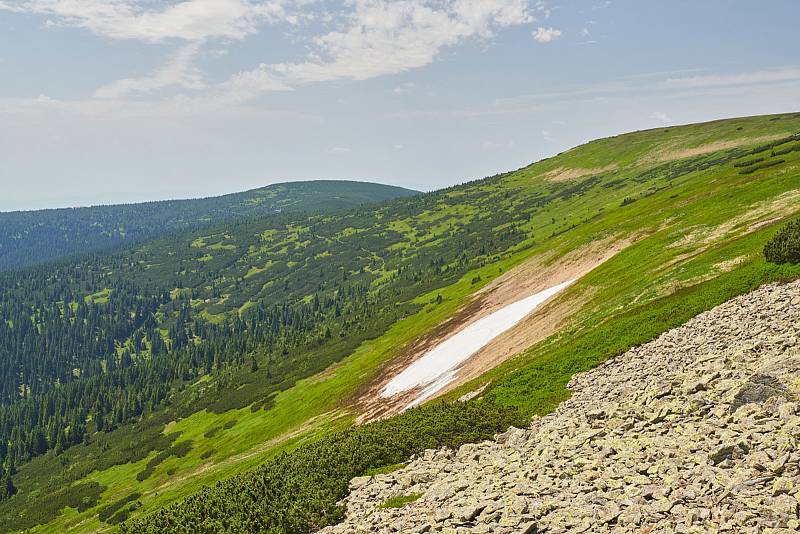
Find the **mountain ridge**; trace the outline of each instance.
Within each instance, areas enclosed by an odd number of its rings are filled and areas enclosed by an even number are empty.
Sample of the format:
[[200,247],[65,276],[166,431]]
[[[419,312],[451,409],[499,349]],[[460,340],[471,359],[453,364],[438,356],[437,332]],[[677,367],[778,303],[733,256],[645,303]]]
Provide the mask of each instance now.
[[173,232],[205,226],[212,226],[290,211],[320,211],[342,209],[419,193],[402,187],[375,183],[344,180],[309,180],[298,182],[283,182],[239,192],[197,198],[157,200],[143,202],[0,212],[0,271],[27,266],[73,255],[133,244]]
[[377,186],[407,191],[412,194],[417,194],[421,191],[385,183],[360,180],[338,179],[310,179],[306,180],[291,180],[276,182],[263,186],[254,187],[237,192],[192,196],[179,196],[172,198],[151,199],[128,202],[108,202],[90,203],[85,205],[65,206],[60,206],[44,208],[16,209],[0,211],[0,214],[31,214],[67,210],[76,210],[96,208],[108,208],[146,204],[151,204],[198,201],[220,199],[249,195],[255,193],[262,192],[271,188],[290,186],[300,184],[329,184],[333,185],[341,184]]

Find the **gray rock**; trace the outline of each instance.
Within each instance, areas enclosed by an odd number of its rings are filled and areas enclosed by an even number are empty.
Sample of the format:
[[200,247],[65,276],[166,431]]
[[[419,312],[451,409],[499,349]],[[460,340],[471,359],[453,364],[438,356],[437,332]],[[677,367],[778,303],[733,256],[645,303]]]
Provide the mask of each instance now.
[[757,373],[751,376],[743,387],[736,394],[733,401],[730,406],[730,411],[735,412],[739,407],[749,403],[755,403],[762,404],[771,397],[778,396],[785,396],[789,393],[787,389],[779,380],[772,376]]
[[[795,341],[800,334],[800,281],[784,285],[769,285],[732,300],[588,372],[573,376],[568,385],[574,394],[549,415],[534,418],[529,429],[512,428],[490,441],[465,445],[458,450],[428,450],[394,474],[352,480],[345,522],[324,532],[434,532],[494,534],[585,532],[792,532],[800,532],[800,449],[800,416],[796,395],[800,389],[800,348]],[[399,509],[385,510],[378,508],[388,497],[423,492],[422,498]]]

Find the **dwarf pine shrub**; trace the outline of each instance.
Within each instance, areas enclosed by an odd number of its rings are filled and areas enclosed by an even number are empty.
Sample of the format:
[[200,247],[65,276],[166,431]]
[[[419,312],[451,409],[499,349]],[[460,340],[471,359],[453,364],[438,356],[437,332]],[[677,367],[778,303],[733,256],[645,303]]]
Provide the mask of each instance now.
[[795,264],[800,263],[800,218],[783,226],[778,232],[764,247],[764,255],[768,261],[778,264],[792,263]]

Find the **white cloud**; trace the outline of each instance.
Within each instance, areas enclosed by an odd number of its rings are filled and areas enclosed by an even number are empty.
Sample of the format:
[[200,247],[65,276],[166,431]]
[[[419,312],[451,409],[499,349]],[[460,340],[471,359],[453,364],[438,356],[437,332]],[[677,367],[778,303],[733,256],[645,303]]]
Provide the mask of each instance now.
[[263,64],[255,69],[238,73],[223,88],[235,100],[251,98],[263,92],[288,89],[320,82],[343,80],[362,80],[401,72],[431,64],[444,48],[456,45],[470,38],[490,38],[496,29],[533,22],[526,0],[351,0],[346,4],[353,6],[352,11],[340,16],[341,28],[311,39],[314,49],[307,61],[295,63]]
[[242,102],[271,91],[284,91],[315,83],[348,80],[362,80],[398,73],[425,66],[435,61],[442,51],[471,39],[491,39],[498,29],[534,22],[534,14],[545,17],[550,14],[543,1],[519,0],[340,0],[334,3],[315,0],[173,0],[166,2],[145,0],[0,0],[0,10],[39,15],[49,21],[48,26],[78,27],[107,38],[137,40],[150,43],[185,42],[189,44],[157,70],[144,77],[128,77],[97,89],[95,97],[118,98],[133,94],[149,94],[166,87],[205,88],[204,77],[192,64],[201,43],[208,44],[209,55],[221,52],[219,44],[242,39],[260,30],[264,25],[282,23],[296,26],[303,22],[314,22],[305,28],[320,32],[315,35],[292,33],[295,44],[305,44],[308,53],[298,61],[261,64],[234,74],[225,81],[214,84],[202,97],[223,104]]
[[120,98],[132,93],[141,93],[148,94],[165,87],[176,86],[194,90],[203,89],[206,85],[203,80],[203,74],[191,64],[203,44],[199,42],[195,42],[182,47],[165,65],[146,77],[122,79],[100,88],[95,91],[94,96],[100,98]]
[[550,28],[538,27],[536,31],[533,34],[535,40],[540,43],[549,43],[555,40],[563,34],[560,30],[554,28]]
[[[192,65],[202,43],[216,39],[225,42],[242,39],[258,31],[264,24],[281,22],[295,24],[299,16],[287,12],[286,6],[302,7],[316,0],[176,0],[168,2],[149,0],[22,0],[16,1],[0,0],[0,10],[48,17],[45,27],[75,27],[85,29],[105,38],[160,43],[181,41],[189,42],[161,67],[146,77],[122,79],[97,89],[93,96],[100,98],[118,98],[137,93],[148,94],[165,87],[174,86],[197,90],[206,87],[202,73]],[[220,55],[226,52],[218,48],[209,53]]]
[[14,2],[0,0],[0,9],[20,13],[31,13],[50,17],[48,26],[57,25],[85,28],[101,36],[117,39],[134,39],[153,42],[175,39],[194,41],[221,37],[239,40],[255,32],[261,22],[282,19],[290,21],[286,16],[282,0],[261,1],[239,0],[185,0],[165,5],[149,0],[25,0]]
[[701,69],[689,69],[628,75],[614,81],[569,87],[497,100],[494,105],[499,109],[514,108],[527,105],[532,102],[593,100],[615,98],[629,98],[633,96],[645,94],[649,95],[656,94],[668,96],[687,96],[705,94],[710,90],[721,90],[734,91],[751,86],[755,87],[781,84],[789,86],[800,86],[800,67],[787,67],[779,69],[745,72],[733,74],[671,77],[671,74],[695,72]]
[[53,98],[46,95],[40,95],[34,98],[0,98],[0,118],[8,121],[19,119],[18,125],[34,126],[45,121],[54,123],[63,118],[65,124],[100,124],[116,129],[122,124],[140,124],[152,129],[155,122],[163,125],[166,119],[175,125],[189,119],[203,118],[210,121],[219,120],[286,121],[300,122],[316,124],[320,118],[309,113],[249,106],[223,106],[211,99],[190,98],[179,96],[156,100],[93,99],[65,100]]
[[736,85],[748,85],[796,81],[800,80],[800,68],[790,68],[763,70],[744,73],[721,75],[711,75],[671,78],[667,79],[664,85],[673,88],[683,88],[726,87]]
[[651,78],[665,78],[669,79],[678,75],[695,74],[703,71],[706,69],[698,68],[690,68],[688,69],[682,69],[662,71],[647,72],[643,73],[630,74],[622,77],[624,79],[633,80]]
[[221,101],[243,102],[256,97],[263,93],[271,91],[287,91],[292,89],[292,87],[280,79],[272,75],[267,64],[262,64],[255,69],[238,73],[221,85],[217,94],[214,98]]
[[333,147],[327,151],[328,154],[335,155],[343,155],[352,153],[352,149],[351,149],[347,147]]
[[546,19],[550,18],[552,11],[545,3],[543,0],[538,0],[535,5],[534,8],[535,11]]

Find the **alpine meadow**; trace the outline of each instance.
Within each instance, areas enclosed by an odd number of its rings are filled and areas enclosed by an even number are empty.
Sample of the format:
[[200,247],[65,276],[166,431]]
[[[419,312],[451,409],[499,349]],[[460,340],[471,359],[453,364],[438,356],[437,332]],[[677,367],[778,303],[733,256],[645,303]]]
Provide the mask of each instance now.
[[[119,529],[125,532],[310,532],[342,520],[350,478],[395,470],[426,449],[476,442],[550,412],[569,395],[569,378],[656,337],[704,311],[767,283],[798,278],[796,218],[800,215],[800,113],[735,119],[637,132],[597,140],[515,171],[428,193],[326,212],[284,212],[177,232],[131,246],[0,274],[0,351],[4,360],[0,420],[5,491],[0,510],[2,530],[92,532]],[[557,278],[561,272],[577,280],[519,324],[543,333],[518,352],[494,353],[490,361],[468,366],[434,398],[411,410],[381,399],[375,389],[416,347],[469,320],[510,286],[535,287],[535,276]]]

